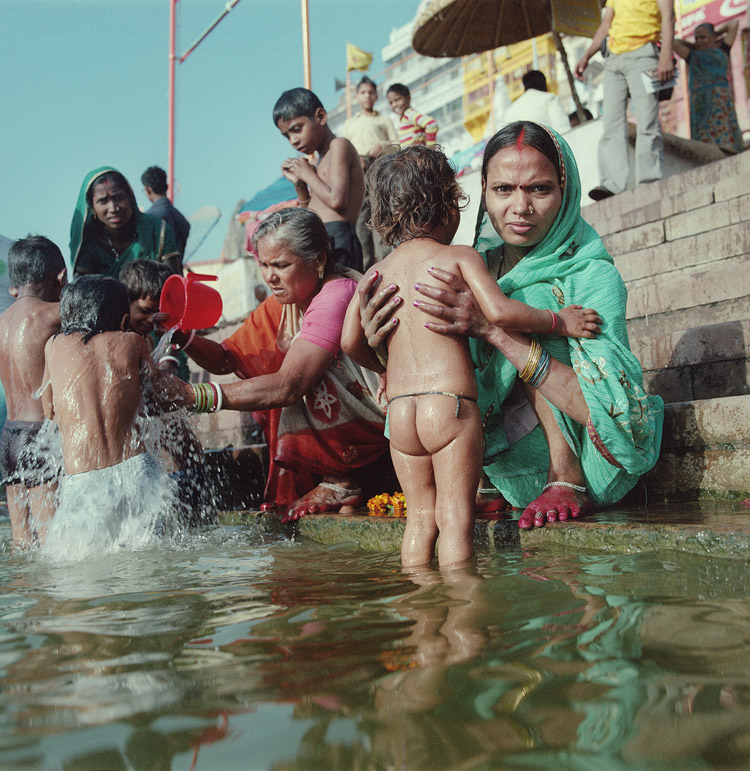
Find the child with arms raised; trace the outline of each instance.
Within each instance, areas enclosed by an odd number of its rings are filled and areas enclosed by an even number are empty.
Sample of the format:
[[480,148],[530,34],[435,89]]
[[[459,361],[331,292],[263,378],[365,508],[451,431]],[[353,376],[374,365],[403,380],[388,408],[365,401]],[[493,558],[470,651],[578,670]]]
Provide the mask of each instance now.
[[171,385],[172,376],[157,369],[150,356],[150,347],[141,336],[128,331],[129,305],[126,289],[118,280],[98,275],[86,275],[64,288],[60,304],[61,332],[48,341],[45,350],[45,388],[42,395],[46,417],[55,419],[60,429],[65,475],[60,487],[60,505],[48,533],[45,550],[66,557],[80,556],[95,549],[127,543],[130,547],[150,544],[172,510],[174,501],[173,484],[144,448],[136,420],[141,410],[144,387],[148,379],[152,395],[165,395]]
[[67,272],[62,253],[54,243],[42,236],[29,236],[14,243],[9,252],[8,261],[11,293],[18,299],[0,315],[0,377],[6,394],[8,418],[0,436],[0,470],[6,486],[13,541],[20,544],[28,544],[36,537],[43,538],[49,519],[53,516],[58,471],[45,441],[39,434],[44,416],[41,400],[34,395],[42,385],[45,343],[60,329],[59,302],[61,289],[65,285]]
[[317,153],[317,161],[314,166],[304,157],[289,158],[282,163],[282,174],[294,184],[300,204],[319,215],[331,240],[333,260],[339,265],[362,271],[362,250],[355,227],[364,197],[363,171],[356,151],[350,140],[334,135],[327,121],[327,114],[321,102],[313,92],[303,88],[295,88],[282,93],[273,110],[273,121],[295,150],[307,156]]
[[[389,338],[386,385],[389,404],[388,421],[393,462],[406,497],[407,521],[402,548],[402,561],[405,566],[424,565],[432,559],[438,534],[438,558],[441,566],[461,563],[472,555],[475,497],[482,467],[483,447],[481,415],[476,403],[477,389],[467,338],[434,334],[425,328],[423,316],[405,302],[399,313],[399,324]],[[489,273],[479,253],[467,246],[449,246],[459,224],[459,204],[463,196],[447,158],[438,150],[421,146],[412,146],[377,160],[367,173],[367,184],[372,203],[372,225],[395,250],[377,266],[385,281],[399,284],[405,301],[410,299],[404,288],[426,279],[432,266],[460,275],[469,285],[489,322],[506,328],[531,333],[591,337],[599,330],[597,312],[571,305],[557,313],[533,308],[507,298]],[[360,322],[359,299],[355,295],[348,310],[342,338],[342,349],[363,365],[378,368],[376,359],[366,344]],[[543,381],[549,365],[548,355],[542,348],[533,371],[522,373],[521,377],[534,386]]]

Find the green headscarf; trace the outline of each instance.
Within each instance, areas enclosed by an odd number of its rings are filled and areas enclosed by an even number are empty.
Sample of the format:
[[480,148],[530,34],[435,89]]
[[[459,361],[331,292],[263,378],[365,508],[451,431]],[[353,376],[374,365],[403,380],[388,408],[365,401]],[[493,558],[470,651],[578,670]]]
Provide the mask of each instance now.
[[117,258],[102,246],[96,237],[96,223],[93,211],[87,202],[87,195],[94,181],[107,172],[120,173],[109,165],[90,171],[84,178],[71,224],[71,238],[70,242],[71,262],[74,274],[82,272],[103,274],[118,278],[122,267],[127,263],[138,259],[155,260],[173,263],[179,258],[173,231],[165,222],[154,216],[140,212],[135,203],[135,195],[125,179],[126,191],[133,207],[133,216],[136,240]]
[[[579,458],[592,499],[599,504],[617,502],[658,459],[663,417],[662,399],[644,393],[642,369],[629,347],[625,318],[627,294],[623,281],[596,231],[582,218],[580,208],[581,191],[580,178],[574,156],[566,141],[551,129],[544,127],[557,148],[562,190],[561,207],[547,235],[498,282],[505,294],[534,307],[559,311],[561,307],[574,304],[595,308],[603,319],[601,335],[592,340],[543,335],[538,339],[554,358],[574,368],[590,413],[590,427],[583,427],[550,405],[566,440]],[[485,472],[513,505],[525,506],[541,494],[549,462],[548,447],[539,426],[511,445],[507,438],[503,405],[517,381],[517,370],[497,350],[480,341],[471,340],[485,430]],[[487,253],[503,246],[502,238],[493,230],[482,201],[477,224],[475,244],[487,263]]]

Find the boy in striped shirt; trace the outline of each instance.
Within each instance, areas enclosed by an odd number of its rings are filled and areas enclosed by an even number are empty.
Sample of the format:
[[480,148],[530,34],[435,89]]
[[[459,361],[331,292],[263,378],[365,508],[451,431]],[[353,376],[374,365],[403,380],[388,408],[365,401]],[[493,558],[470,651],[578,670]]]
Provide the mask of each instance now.
[[416,109],[411,107],[411,98],[409,89],[403,84],[397,83],[390,86],[387,92],[387,96],[391,109],[398,116],[398,131],[399,143],[402,148],[414,144],[432,147],[437,144],[436,136],[439,128],[437,123],[433,117],[419,113]]

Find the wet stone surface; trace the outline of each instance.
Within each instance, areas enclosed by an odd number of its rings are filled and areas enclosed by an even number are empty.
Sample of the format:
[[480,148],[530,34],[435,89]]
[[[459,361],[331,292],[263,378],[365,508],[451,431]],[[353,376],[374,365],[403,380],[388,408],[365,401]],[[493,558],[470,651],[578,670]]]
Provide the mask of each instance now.
[[[520,531],[515,522],[520,511],[496,521],[477,519],[475,526],[475,546],[477,550],[523,546],[530,546],[569,550],[587,549],[617,553],[631,553],[657,551],[677,551],[705,556],[750,559],[750,510],[735,502],[700,501],[683,503],[656,503],[647,507],[617,508],[599,512],[585,519],[551,524],[528,531]],[[345,516],[328,514],[305,517],[294,524],[282,525],[278,515],[249,512],[228,512],[221,515],[220,521],[225,524],[256,523],[261,532],[281,534],[327,544],[353,543],[366,550],[397,551],[400,547],[405,520],[392,518],[361,515]]]

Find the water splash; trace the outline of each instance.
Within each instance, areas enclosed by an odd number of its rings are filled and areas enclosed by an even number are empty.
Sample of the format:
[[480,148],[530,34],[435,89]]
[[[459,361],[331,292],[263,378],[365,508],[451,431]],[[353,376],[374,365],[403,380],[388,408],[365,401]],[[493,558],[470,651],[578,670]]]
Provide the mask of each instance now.
[[165,354],[172,340],[174,333],[179,327],[176,325],[169,329],[159,340],[157,344],[154,348],[151,354],[152,359],[158,364],[160,360]]

